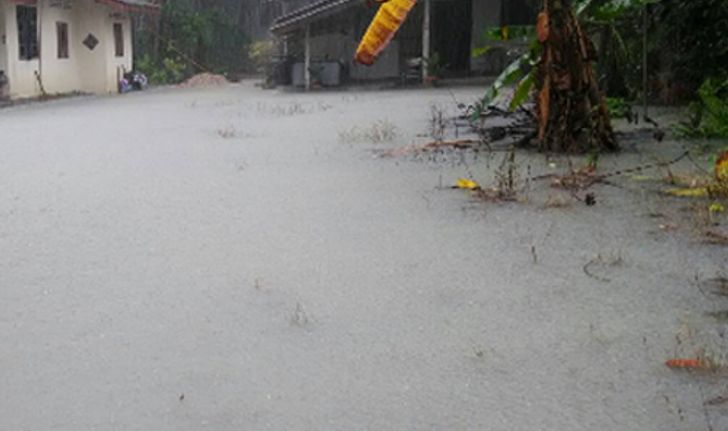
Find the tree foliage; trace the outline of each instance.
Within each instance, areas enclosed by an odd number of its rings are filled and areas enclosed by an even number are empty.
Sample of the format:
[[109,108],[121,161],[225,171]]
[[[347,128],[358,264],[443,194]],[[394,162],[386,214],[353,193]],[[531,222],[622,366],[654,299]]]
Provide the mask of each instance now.
[[249,40],[242,28],[238,25],[237,16],[234,12],[237,2],[200,2],[192,0],[177,0],[165,2],[157,24],[145,26],[138,36],[138,68],[150,75],[153,82],[176,82],[193,74],[205,71],[230,75],[237,74],[247,69]]

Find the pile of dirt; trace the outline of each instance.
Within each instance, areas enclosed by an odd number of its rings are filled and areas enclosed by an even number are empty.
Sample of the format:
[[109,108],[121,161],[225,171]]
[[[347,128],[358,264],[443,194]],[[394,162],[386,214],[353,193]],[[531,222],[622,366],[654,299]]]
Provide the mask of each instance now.
[[182,87],[188,88],[195,87],[203,87],[222,86],[228,84],[228,80],[223,76],[210,73],[201,73],[190,78],[186,81],[179,85]]

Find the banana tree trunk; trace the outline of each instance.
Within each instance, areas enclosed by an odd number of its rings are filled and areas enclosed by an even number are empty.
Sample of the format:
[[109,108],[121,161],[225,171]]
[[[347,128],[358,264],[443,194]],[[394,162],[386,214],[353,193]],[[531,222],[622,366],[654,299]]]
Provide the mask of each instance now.
[[539,141],[541,151],[579,153],[615,151],[619,149],[613,131],[603,95],[599,91],[592,64],[596,59],[596,50],[586,34],[582,30],[573,11],[570,0],[543,0],[543,10],[539,16],[537,27],[538,38],[544,48],[537,74],[539,129]]

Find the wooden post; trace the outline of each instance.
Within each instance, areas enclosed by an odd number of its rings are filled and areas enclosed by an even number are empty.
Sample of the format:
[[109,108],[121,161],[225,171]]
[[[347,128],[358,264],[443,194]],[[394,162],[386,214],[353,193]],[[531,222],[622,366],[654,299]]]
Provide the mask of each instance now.
[[428,76],[428,67],[430,56],[430,41],[431,19],[431,0],[425,0],[424,3],[422,37],[422,79],[424,84]]
[[304,72],[305,88],[308,92],[311,88],[311,45],[310,24],[307,24],[305,31],[305,51]]

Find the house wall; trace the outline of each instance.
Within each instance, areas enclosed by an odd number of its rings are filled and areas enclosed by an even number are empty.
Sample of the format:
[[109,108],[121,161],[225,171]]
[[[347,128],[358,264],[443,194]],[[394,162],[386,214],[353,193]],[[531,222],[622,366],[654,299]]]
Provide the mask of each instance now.
[[371,80],[393,78],[399,77],[399,42],[394,39],[373,66],[363,66],[356,63],[353,59],[353,54],[360,43],[350,35],[326,34],[311,38],[311,53],[313,61],[331,61],[338,62],[348,68],[350,78],[357,80]]
[[7,58],[7,68],[6,72],[9,82],[9,93],[11,98],[26,97],[31,97],[40,94],[40,87],[37,81],[35,74],[39,69],[39,59],[27,60],[20,60],[19,56],[18,33],[16,17],[16,5],[11,3],[5,2],[5,27]]
[[[133,66],[133,53],[131,24],[131,19],[128,14],[107,14],[107,19],[105,22],[106,38],[106,62],[107,66],[104,92],[111,93],[118,91],[118,82],[122,78],[124,73],[132,70]],[[124,44],[124,55],[120,57],[116,57],[113,27],[114,22],[122,24]]]
[[[74,8],[79,6],[69,2],[59,1],[41,5],[39,19],[41,23],[40,30],[40,53],[41,59],[40,63],[42,80],[45,90],[50,93],[61,93],[74,91],[81,87],[78,71],[79,67],[78,59],[81,46],[74,29],[78,26]],[[66,22],[69,27],[69,59],[59,59],[57,55],[57,22]]]
[[[483,45],[484,41],[482,37],[486,28],[491,27],[500,26],[501,16],[501,0],[473,0],[472,18],[473,22],[471,45],[471,51],[476,48]],[[471,71],[475,72],[479,72],[489,68],[488,61],[484,58],[471,58]]]
[[[358,80],[374,80],[396,78],[400,78],[400,46],[399,41],[393,40],[384,52],[382,52],[373,66],[365,66],[357,63],[350,59],[350,78]],[[349,53],[355,52],[358,46],[358,41],[353,41],[348,47]],[[354,57],[350,54],[350,58]]]
[[[38,8],[40,55],[39,59],[28,61],[19,60],[15,5],[3,1],[6,12],[5,17],[8,78],[10,82],[10,94],[12,98],[33,97],[41,94],[40,86],[35,75],[36,70],[40,73],[44,89],[49,94],[77,91],[96,93],[113,93],[117,91],[118,79],[124,70],[131,70],[133,54],[131,36],[131,20],[128,14],[115,12],[109,7],[98,4],[93,0],[38,0]],[[57,53],[57,30],[56,25],[59,21],[69,23],[69,59],[59,59]],[[115,22],[122,23],[124,36],[124,57],[116,57],[113,28]],[[100,41],[93,51],[84,45],[83,41],[90,33]]]
[[8,59],[6,39],[5,34],[6,34],[5,27],[6,27],[5,20],[5,5],[2,3],[0,3],[0,71],[7,73],[6,69]]

